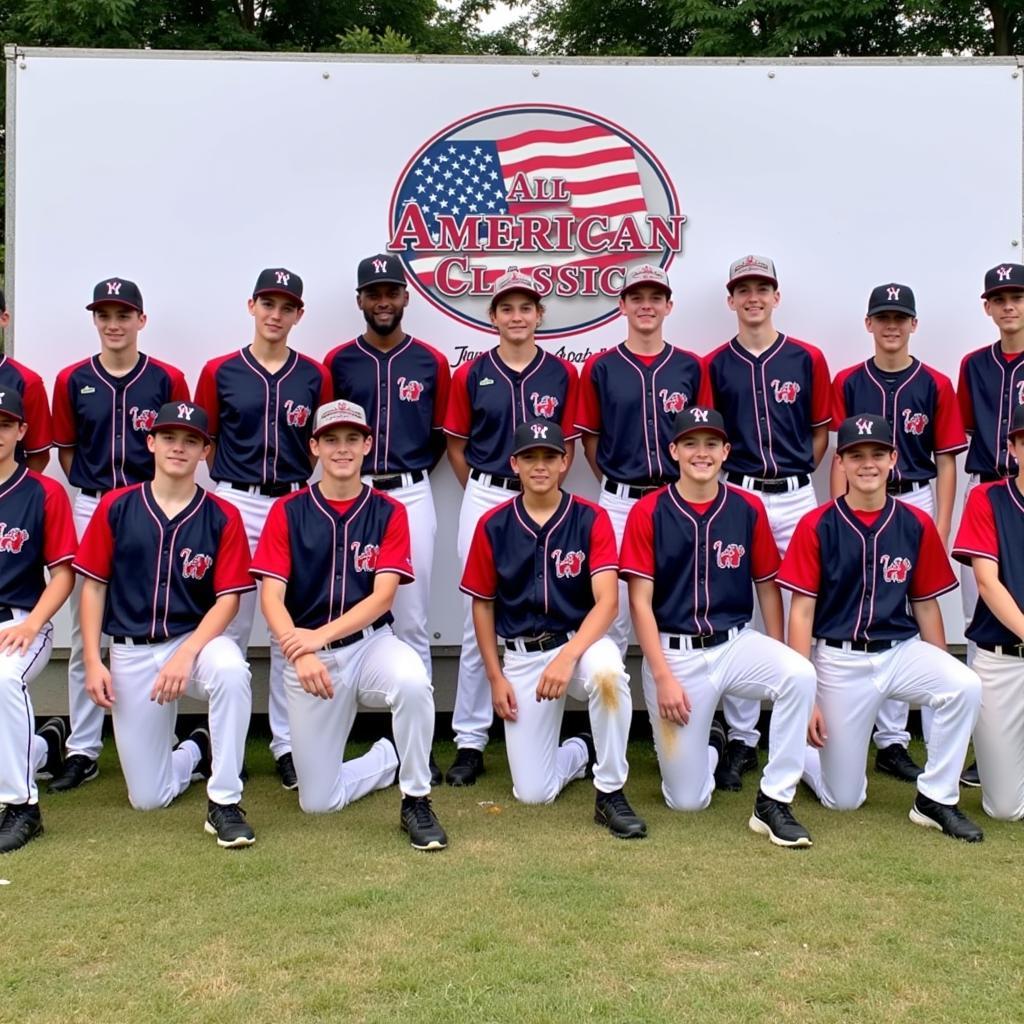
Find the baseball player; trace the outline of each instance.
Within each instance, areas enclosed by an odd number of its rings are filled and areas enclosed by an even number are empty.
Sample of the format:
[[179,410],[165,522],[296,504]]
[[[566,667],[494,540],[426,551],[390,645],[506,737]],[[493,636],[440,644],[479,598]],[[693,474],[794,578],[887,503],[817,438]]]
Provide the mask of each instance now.
[[16,461],[16,448],[28,430],[22,396],[15,388],[0,388],[0,805],[0,854],[20,849],[43,831],[35,777],[38,772],[51,776],[60,771],[66,734],[62,719],[49,719],[36,733],[29,686],[47,664],[52,648],[52,618],[71,593],[74,578],[70,565],[75,553],[76,541],[70,505],[62,487],[53,480],[36,474]]
[[1024,818],[1024,721],[1022,717],[1021,674],[1024,651],[1024,495],[1024,406],[1018,404],[1013,410],[1009,432],[1010,453],[1017,467],[1016,475],[1005,480],[977,485],[968,497],[953,550],[954,559],[972,567],[980,596],[966,635],[977,646],[972,667],[982,681],[982,705],[973,735],[985,814],[1007,821]]
[[[606,511],[560,489],[559,481],[567,469],[566,444],[558,424],[536,418],[515,428],[511,465],[522,485],[522,494],[485,514],[477,525],[460,586],[472,599],[478,645],[490,683],[494,709],[503,720],[514,795],[525,803],[551,803],[570,781],[586,776],[592,760],[596,798],[594,818],[619,838],[645,837],[647,825],[634,813],[623,792],[628,772],[626,746],[632,713],[629,679],[616,645],[605,634],[614,617],[618,598],[616,541]],[[587,703],[593,734],[558,741],[567,693]],[[504,637],[504,660],[498,658],[498,636]]]
[[[660,267],[646,263],[631,268],[626,275],[618,306],[627,323],[627,340],[612,348],[594,354],[584,363],[574,424],[582,433],[583,453],[601,485],[599,503],[609,514],[619,546],[630,510],[641,497],[676,479],[679,473],[668,452],[674,420],[680,410],[696,403],[711,404],[700,358],[664,341],[663,324],[673,307],[669,275]],[[618,612],[608,633],[625,658],[630,624],[626,583],[620,582]]]
[[[431,684],[421,657],[393,633],[391,607],[398,585],[413,578],[406,508],[400,502],[363,484],[360,476],[373,441],[363,408],[339,399],[318,409],[310,448],[323,467],[322,481],[274,503],[254,559],[252,574],[262,579],[261,604],[267,621],[287,660],[284,676],[300,803],[304,812],[335,812],[368,793],[399,782],[402,794],[400,822],[415,850],[441,850],[448,840],[430,804],[429,752],[435,712]],[[345,745],[359,704],[391,710],[394,740],[381,738],[361,757],[343,762]]]
[[[629,514],[622,546],[619,571],[627,577],[634,629],[643,652],[643,690],[652,724],[666,804],[673,810],[701,810],[709,804],[715,785],[715,770],[725,748],[724,730],[712,720],[720,699],[727,695],[773,702],[767,762],[748,826],[778,846],[810,847],[812,838],[790,811],[803,764],[806,729],[813,703],[814,673],[810,663],[783,645],[783,601],[773,581],[780,560],[762,502],[748,491],[721,483],[718,476],[730,451],[722,415],[707,407],[691,406],[676,416],[669,453],[678,464],[678,481],[642,498]],[[745,628],[752,615],[755,588],[767,632]]]
[[[303,283],[298,274],[283,268],[267,268],[259,274],[247,307],[254,323],[253,341],[246,347],[205,363],[196,390],[196,401],[208,412],[214,444],[209,464],[217,495],[240,510],[251,551],[255,549],[273,501],[304,486],[312,470],[308,447],[314,409],[331,398],[330,378],[322,365],[288,347],[289,334],[304,314]],[[272,637],[270,646],[269,715],[272,737],[270,746],[283,788],[291,790],[297,787],[283,686],[283,658]],[[256,607],[255,592],[241,597],[238,615],[226,632],[244,652],[248,648]]]
[[[817,347],[780,333],[773,325],[773,314],[781,299],[774,261],[764,256],[748,255],[732,262],[726,284],[728,305],[737,318],[737,336],[708,355],[705,362],[714,406],[722,414],[731,443],[725,481],[758,495],[762,502],[779,552],[784,556],[798,520],[818,504],[810,478],[827,449],[831,404],[830,377],[824,357]],[[758,724],[761,703],[728,695],[723,700],[723,711],[729,729],[726,755],[719,764],[715,783],[722,789],[739,790],[743,773],[757,767]]]
[[[147,439],[160,407],[169,401],[188,401],[189,391],[181,370],[138,351],[138,334],[147,325],[141,292],[135,282],[114,276],[97,283],[89,306],[100,341],[100,353],[66,367],[58,375],[53,392],[54,434],[60,464],[71,485],[79,490],[72,505],[77,535],[82,537],[102,497],[113,489],[153,479],[154,463]],[[98,776],[97,759],[102,748],[103,709],[91,701],[86,691],[79,607],[82,582],[78,580],[70,602],[72,626],[68,673],[68,694],[71,729],[63,771],[48,785],[48,792],[64,792]]]
[[843,420],[837,433],[837,454],[848,482],[848,492],[808,514],[799,522],[776,582],[793,592],[789,623],[789,644],[796,652],[813,658],[817,674],[817,703],[810,723],[804,778],[826,808],[841,810],[858,808],[867,797],[866,754],[879,707],[888,698],[930,706],[934,711],[927,763],[916,781],[917,795],[909,814],[912,822],[973,843],[984,838],[981,830],[958,809],[958,777],[981,701],[981,685],[976,674],[946,652],[942,618],[937,598],[958,585],[935,526],[928,513],[888,496],[885,486],[897,459],[890,423],[883,416],[864,414]]
[[[956,490],[956,455],[968,447],[954,391],[949,378],[909,354],[909,342],[918,325],[914,291],[904,284],[890,283],[877,286],[870,293],[865,324],[874,341],[874,357],[838,372],[833,384],[833,430],[850,415],[865,413],[880,415],[888,421],[898,458],[886,492],[925,511],[934,520],[944,547],[948,541]],[[874,736],[877,769],[909,783],[915,781],[922,770],[906,752],[910,737],[907,727],[908,704],[889,700],[881,706]],[[831,492],[834,499],[847,490],[839,459],[832,461]],[[931,710],[925,706],[921,711],[925,740],[930,736]]]
[[[248,573],[250,558],[243,523],[236,508],[195,484],[195,470],[209,452],[210,439],[206,411],[191,402],[170,402],[159,409],[147,441],[155,462],[153,481],[111,491],[103,497],[83,537],[73,568],[85,577],[80,605],[87,691],[98,706],[111,710],[117,749],[131,805],[140,811],[164,807],[187,789],[194,776],[208,777],[206,829],[223,848],[251,846],[256,839],[239,804],[244,747],[251,711],[250,672],[241,650],[224,632],[238,610],[239,594],[254,589]],[[172,749],[178,699],[186,694],[209,704],[209,731],[200,728]],[[103,664],[100,650],[101,631],[111,638],[109,671]]]
[[[367,322],[363,335],[332,350],[324,360],[332,380],[334,395],[362,406],[373,429],[374,445],[368,457],[366,483],[400,501],[408,512],[415,581],[399,588],[392,607],[395,634],[420,654],[430,678],[432,665],[428,627],[430,589],[436,528],[436,515],[429,474],[445,450],[443,423],[450,387],[450,371],[444,355],[400,328],[409,299],[405,274],[400,260],[395,255],[379,254],[360,261],[357,272],[357,304]],[[442,778],[431,757],[432,785],[441,784]]]
[[[460,563],[464,566],[477,523],[485,512],[507,501],[522,488],[511,468],[510,457],[515,427],[536,417],[552,420],[560,424],[567,444],[567,466],[571,464],[576,433],[572,425],[579,377],[573,364],[541,350],[534,339],[545,310],[532,277],[512,269],[495,281],[488,313],[498,335],[498,345],[455,370],[444,427],[450,464],[465,492],[460,511],[457,547]],[[484,770],[483,754],[493,716],[490,688],[477,644],[470,597],[464,597],[464,626],[453,720],[457,749],[456,759],[444,778],[452,786],[472,785]]]

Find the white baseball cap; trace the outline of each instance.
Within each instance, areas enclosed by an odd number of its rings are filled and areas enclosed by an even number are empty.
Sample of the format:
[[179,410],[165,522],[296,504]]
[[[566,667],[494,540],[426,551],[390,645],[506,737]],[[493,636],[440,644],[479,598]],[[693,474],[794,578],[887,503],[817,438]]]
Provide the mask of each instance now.
[[730,265],[729,276],[726,286],[730,293],[734,285],[740,280],[748,278],[755,278],[769,281],[778,288],[778,280],[774,262],[768,257],[750,254],[735,261]]
[[317,437],[326,430],[336,426],[352,426],[359,430],[366,435],[371,435],[371,430],[367,423],[365,411],[360,405],[346,400],[340,399],[322,405],[317,409],[312,436]]
[[672,292],[667,272],[662,267],[649,263],[644,263],[630,268],[625,275],[623,286],[620,292],[620,297],[625,295],[629,290],[640,285],[649,284],[661,287],[670,297]]
[[503,295],[516,291],[520,291],[530,295],[540,302],[541,294],[533,277],[515,268],[510,268],[507,272],[499,277],[495,282],[492,293],[491,302],[492,309]]

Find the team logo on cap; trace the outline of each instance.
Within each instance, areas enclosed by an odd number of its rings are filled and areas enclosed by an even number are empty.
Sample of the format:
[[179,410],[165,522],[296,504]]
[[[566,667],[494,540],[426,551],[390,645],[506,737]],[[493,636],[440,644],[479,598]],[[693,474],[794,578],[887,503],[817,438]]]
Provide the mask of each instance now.
[[538,417],[542,417],[550,419],[554,417],[556,409],[559,403],[558,398],[550,395],[541,395],[537,392],[533,392],[530,396],[534,411],[534,415]]
[[571,578],[578,577],[582,571],[585,559],[585,553],[580,550],[570,551],[563,554],[562,549],[555,549],[552,553],[557,578]]
[[388,269],[387,261],[383,259],[374,259],[373,262],[374,271],[378,274],[386,273]]
[[548,435],[548,425],[535,423],[531,425],[531,431],[535,440],[546,440]]
[[21,553],[23,547],[30,537],[29,531],[18,527],[8,527],[7,522],[0,522],[0,553],[8,553],[17,554]]
[[1007,281],[1011,279],[1013,267],[1007,266],[1001,266],[996,269],[997,276],[999,281]]
[[883,570],[883,581],[889,583],[907,583],[912,567],[912,562],[908,557],[902,556],[893,557],[884,553],[879,560]]
[[708,422],[709,411],[707,409],[697,408],[692,408],[691,413],[692,419],[696,422],[704,423]]
[[147,432],[151,431],[157,419],[158,414],[156,410],[148,409],[140,409],[137,405],[130,408],[129,413],[132,419],[133,430]]
[[182,572],[183,578],[187,579],[202,580],[213,565],[213,557],[205,553],[193,553],[191,548],[187,547],[180,551],[179,556],[183,561]]
[[713,549],[716,553],[716,561],[718,569],[735,569],[739,567],[746,552],[743,545],[735,543],[724,545],[721,540],[716,540],[713,545]]
[[284,404],[286,412],[286,421],[287,425],[294,426],[301,428],[305,426],[311,413],[311,408],[307,405],[295,403],[293,399],[287,399]]
[[278,284],[287,287],[290,279],[290,273],[279,270],[274,273]]
[[417,380],[412,379],[408,379],[403,376],[397,379],[399,390],[399,400],[407,402],[418,402],[425,389],[423,383]]
[[107,294],[117,296],[121,293],[122,281],[118,280],[111,280],[106,282]]
[[887,289],[887,300],[895,302],[900,300],[900,288],[898,287],[889,286]]
[[541,294],[554,296],[538,336],[562,337],[590,330],[619,315],[618,298],[628,268],[641,262],[667,267],[681,250],[684,222],[674,184],[651,149],[619,125],[588,111],[548,104],[518,104],[475,112],[441,129],[415,152],[396,182],[389,211],[390,237],[387,249],[402,258],[412,285],[449,317],[490,333],[486,299],[514,257]]
[[180,420],[191,421],[194,408],[184,403],[180,403],[177,408],[177,418]]
[[794,404],[801,390],[801,386],[798,382],[792,381],[783,381],[776,379],[772,379],[771,384],[776,402],[782,404]]
[[678,413],[683,411],[688,401],[687,397],[684,393],[677,391],[670,392],[668,389],[663,388],[658,393],[663,405],[663,411],[667,413]]
[[369,543],[362,545],[357,540],[350,545],[353,556],[353,564],[355,572],[373,572],[376,568],[377,562],[380,552],[380,545]]
[[863,418],[861,418],[856,420],[858,435],[866,435],[873,436],[873,421]]
[[903,412],[903,423],[905,433],[915,435],[922,435],[929,421],[929,417],[926,414],[905,409]]

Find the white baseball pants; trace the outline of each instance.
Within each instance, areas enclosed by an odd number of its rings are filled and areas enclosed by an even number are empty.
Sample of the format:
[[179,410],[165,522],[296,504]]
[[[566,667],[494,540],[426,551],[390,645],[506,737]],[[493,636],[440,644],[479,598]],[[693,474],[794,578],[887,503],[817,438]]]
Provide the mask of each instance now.
[[1024,817],[1024,658],[977,649],[973,668],[981,680],[982,688],[981,710],[974,730],[974,748],[982,789],[982,807],[988,816],[1004,820],[1018,820]]
[[803,778],[826,807],[840,811],[858,808],[867,795],[866,754],[879,707],[887,698],[930,706],[934,712],[927,762],[916,786],[923,795],[947,806],[959,802],[959,777],[981,703],[982,687],[977,675],[951,655],[917,638],[910,638],[883,652],[866,653],[828,647],[820,640],[812,653],[818,679],[817,702],[824,718],[827,741],[820,751],[807,745]]
[[[971,565],[960,565],[960,589],[965,627],[969,626],[974,614],[979,595],[975,576]],[[981,482],[978,474],[971,474],[966,485],[963,500],[965,509],[971,490]],[[973,641],[968,640],[966,646],[966,662],[972,668],[977,649]]]
[[[604,477],[601,483],[598,504],[607,511],[611,521],[619,554],[621,555],[622,542],[628,516],[638,499],[625,498],[604,489]],[[621,658],[625,659],[629,640],[631,635],[631,623],[627,584],[621,578],[618,585],[619,593],[618,609],[616,617],[609,628],[607,635],[617,646]]]
[[[137,811],[165,807],[187,789],[201,753],[191,740],[173,747],[178,704],[173,701],[160,705],[149,698],[157,674],[190,634],[160,643],[147,645],[111,644],[110,653],[114,701],[112,715],[116,745],[131,804]],[[209,799],[219,804],[235,804],[241,800],[242,788],[240,777],[251,710],[250,669],[236,643],[224,634],[207,643],[196,659],[186,695],[207,702],[212,751],[212,773],[206,786]]]
[[667,635],[662,636],[663,651],[676,678],[684,687],[692,705],[689,723],[682,727],[659,717],[657,687],[645,658],[642,671],[644,693],[653,730],[665,801],[670,809],[696,811],[707,807],[711,800],[718,755],[708,742],[712,720],[720,699],[728,695],[758,701],[766,698],[774,704],[769,733],[769,757],[759,786],[764,794],[785,803],[792,802],[803,768],[806,732],[814,702],[815,680],[813,665],[788,647],[748,627],[739,631],[735,638],[719,646],[703,650],[670,650]]

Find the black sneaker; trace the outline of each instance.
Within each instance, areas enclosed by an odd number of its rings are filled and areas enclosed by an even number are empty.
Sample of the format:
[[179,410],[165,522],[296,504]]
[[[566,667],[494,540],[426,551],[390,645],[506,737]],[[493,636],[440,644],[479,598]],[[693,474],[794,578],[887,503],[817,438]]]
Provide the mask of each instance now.
[[981,783],[976,760],[963,770],[960,776],[960,785],[971,788],[980,788]]
[[47,758],[43,767],[35,774],[38,779],[53,779],[60,774],[64,762],[65,746],[68,733],[67,726],[63,719],[58,717],[51,717],[44,722],[37,731],[38,735],[46,741],[47,747]]
[[469,748],[458,748],[455,760],[445,776],[445,780],[449,785],[458,787],[474,785],[478,779],[485,771],[482,751]]
[[876,754],[875,763],[876,770],[894,777],[905,782],[915,782],[923,770],[910,756],[906,748],[897,743],[878,750]]
[[429,758],[430,781],[432,789],[439,786],[443,783],[443,775],[439,766],[436,761],[432,747],[431,748]]
[[630,839],[647,837],[646,823],[633,810],[621,789],[609,793],[598,792],[596,796],[594,818],[596,823],[605,827],[617,838]]
[[[718,754],[718,763],[720,766],[724,758],[727,745],[727,738],[726,731],[722,723],[717,719],[713,719],[709,734],[709,746],[714,747]],[[716,788],[718,784],[717,779],[718,773],[716,768]]]
[[740,791],[742,784],[742,773],[758,768],[758,757],[756,748],[749,746],[739,739],[728,742],[724,758],[720,758],[715,774],[716,788],[732,791]]
[[200,758],[192,772],[191,781],[196,782],[209,779],[212,773],[211,752],[211,740],[209,732],[206,728],[196,728],[185,738],[196,745],[200,753]]
[[759,789],[755,802],[754,811],[748,823],[751,830],[759,834],[766,835],[774,845],[791,848],[805,848],[813,845],[809,832],[794,817],[788,804],[769,798]]
[[983,831],[961,812],[957,804],[951,805],[941,804],[925,796],[919,792],[909,813],[910,820],[916,824],[938,830],[951,837],[968,842],[981,842],[984,837]]
[[298,780],[294,765],[293,757],[291,752],[287,752],[276,759],[275,764],[276,771],[280,778],[282,787],[287,790],[296,790],[298,787]]
[[71,754],[64,762],[62,770],[50,783],[47,788],[48,793],[60,793],[72,790],[89,781],[95,779],[98,775],[98,765],[96,761],[80,754]]
[[206,832],[216,836],[219,847],[232,849],[250,846],[255,843],[255,835],[251,827],[247,823],[243,809],[238,804],[222,805],[210,800],[208,804],[208,814],[204,827]]
[[425,851],[444,850],[447,845],[447,837],[432,808],[429,797],[414,797],[402,796],[400,827],[409,835],[411,844],[414,849]]
[[30,841],[43,833],[43,828],[38,804],[25,804],[8,804],[0,816],[0,853],[8,853],[22,848]]

